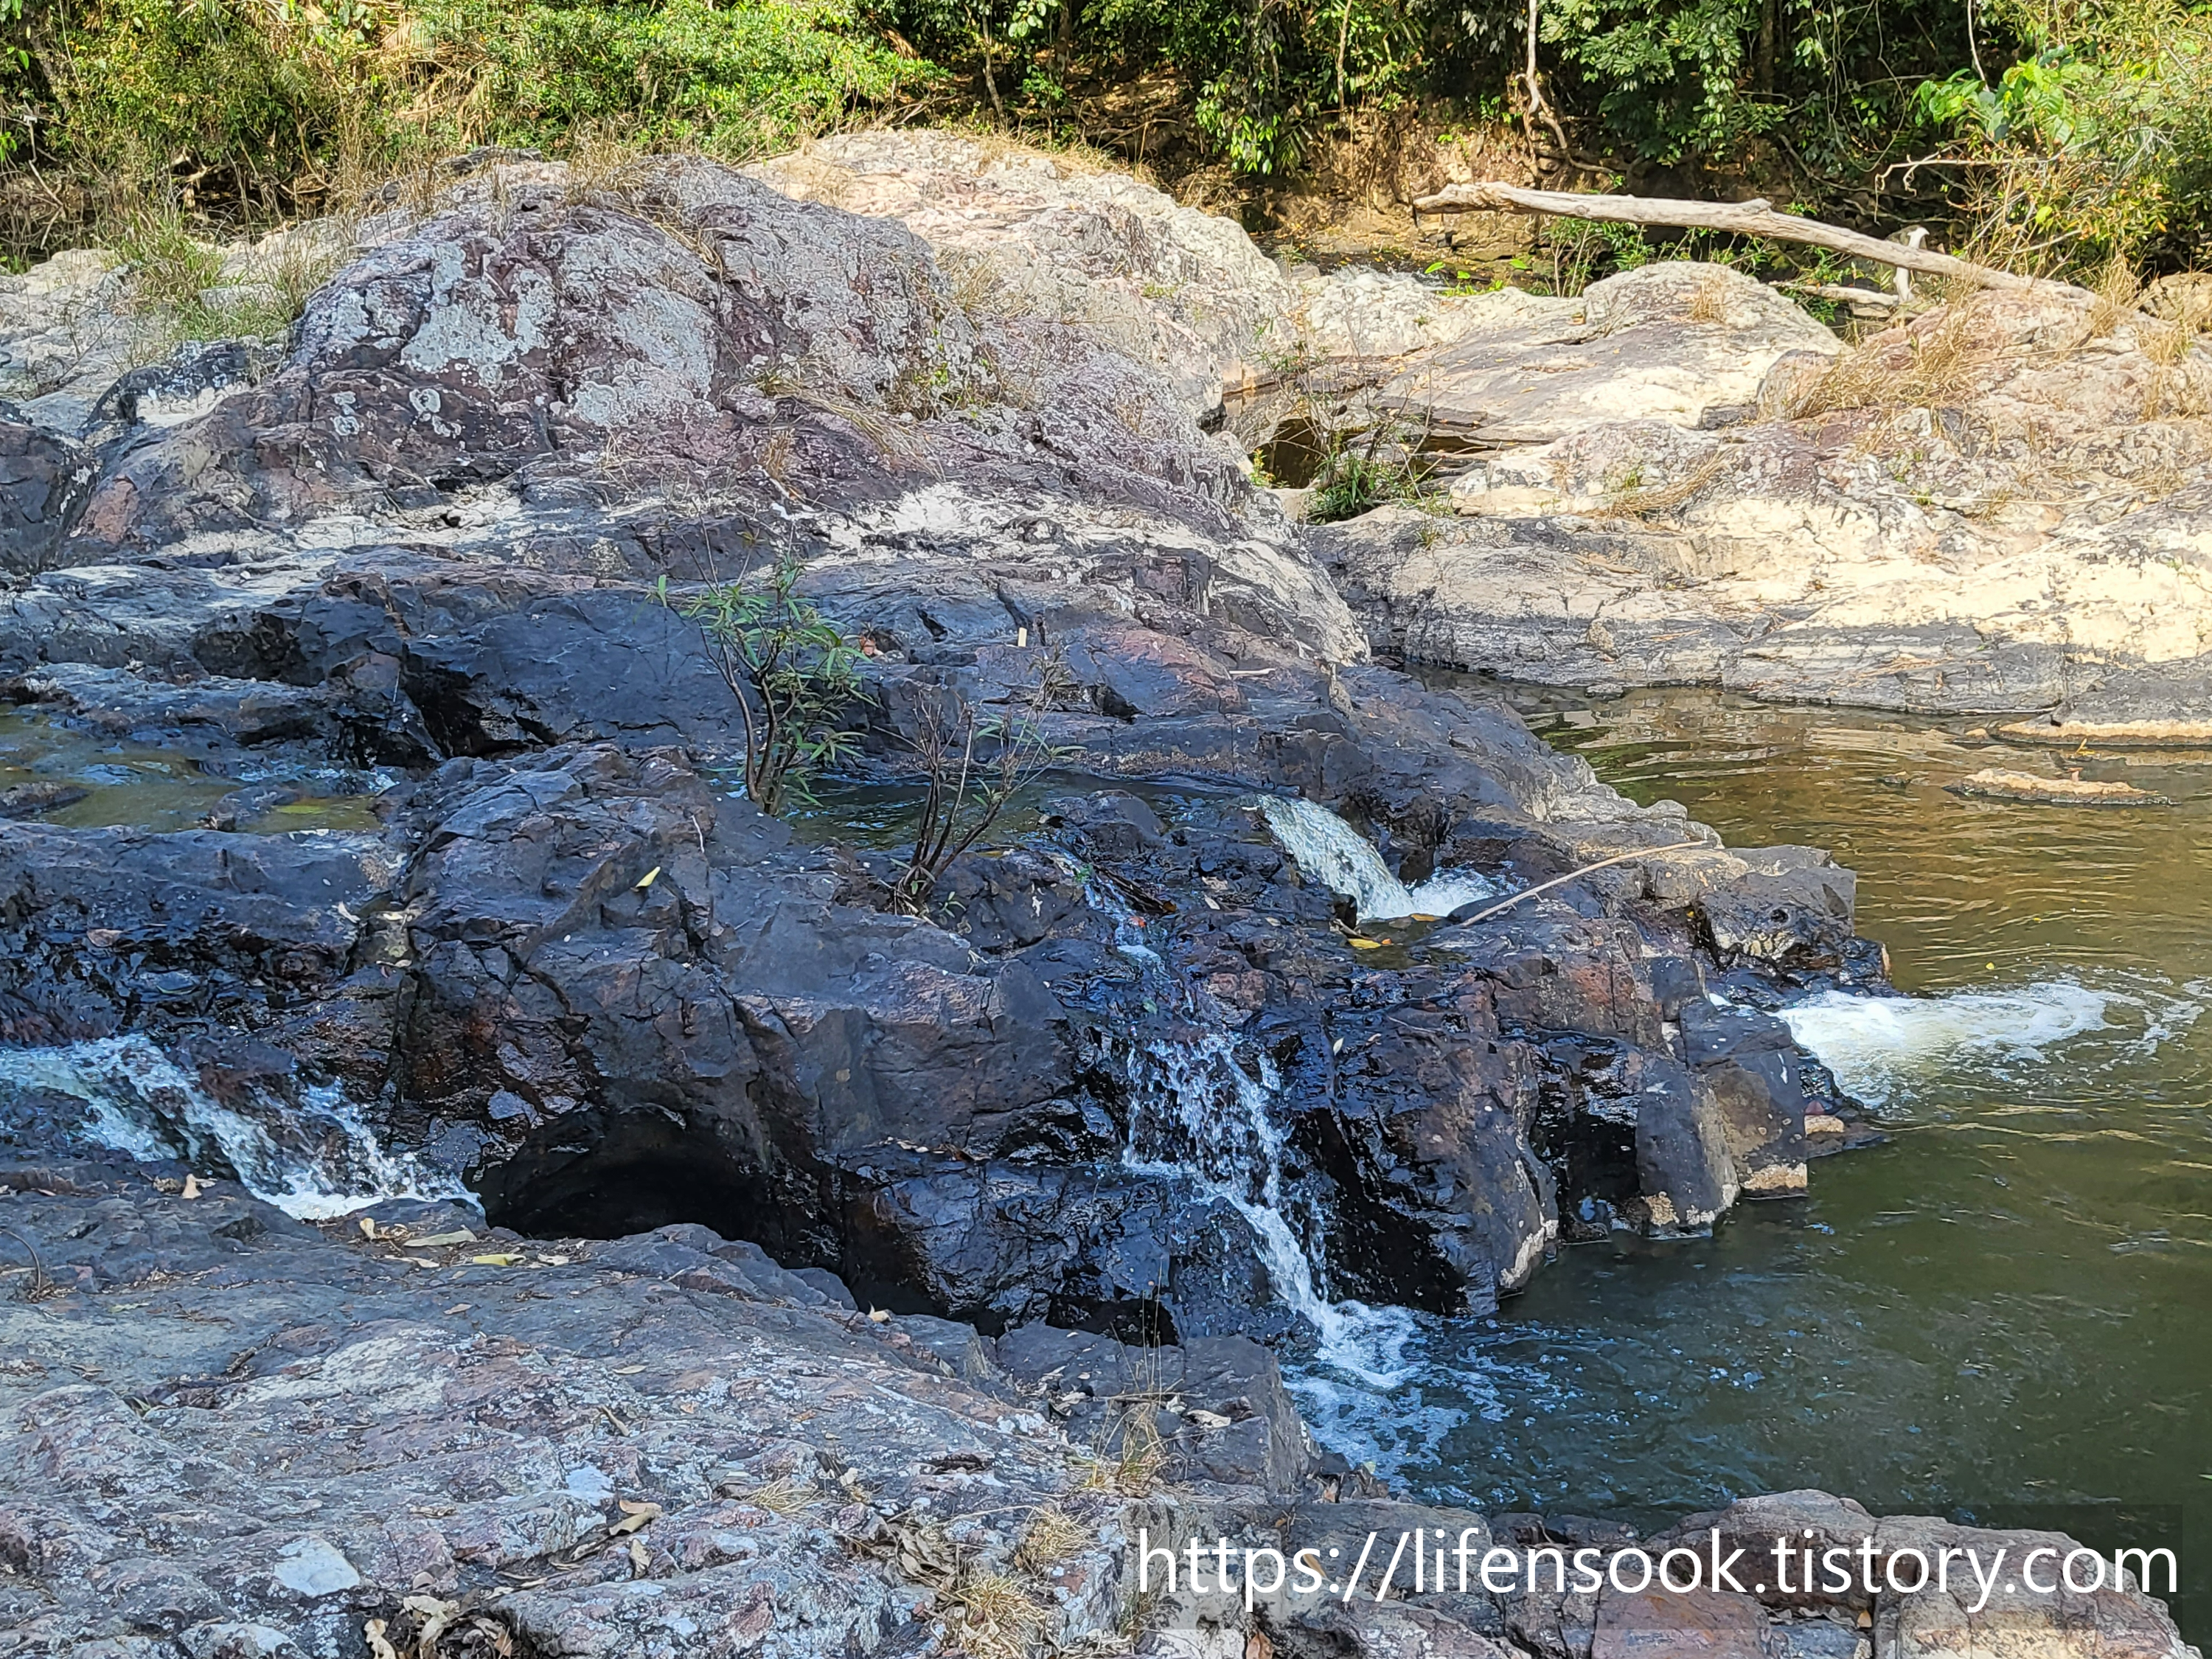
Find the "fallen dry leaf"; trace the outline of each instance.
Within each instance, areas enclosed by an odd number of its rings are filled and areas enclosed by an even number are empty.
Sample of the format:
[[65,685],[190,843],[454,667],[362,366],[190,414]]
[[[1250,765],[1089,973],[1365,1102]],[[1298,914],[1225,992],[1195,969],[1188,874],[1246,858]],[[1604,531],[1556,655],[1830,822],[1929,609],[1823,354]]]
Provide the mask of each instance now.
[[359,1218],[359,1227],[364,1237],[373,1241],[379,1237],[377,1223],[371,1218],[364,1216]]
[[380,1619],[372,1619],[365,1622],[363,1633],[372,1659],[398,1659],[398,1654],[386,1637],[386,1621]]
[[1187,1419],[1202,1428],[1216,1430],[1230,1426],[1232,1419],[1224,1414],[1205,1410],[1194,1410],[1186,1413]]
[[888,1310],[872,1308],[867,1316],[871,1322],[880,1324],[888,1322],[892,1316]]
[[410,1241],[419,1248],[441,1247],[475,1243],[476,1235],[465,1229],[457,1229],[453,1231]]
[[523,1259],[519,1254],[505,1252],[495,1252],[474,1255],[470,1258],[471,1264],[500,1267],[511,1267]]
[[646,1572],[648,1567],[648,1557],[641,1540],[633,1536],[629,1544],[629,1555],[635,1573],[641,1575]]
[[619,1376],[633,1376],[642,1372],[646,1368],[642,1364],[615,1368],[614,1374]]
[[618,1506],[624,1511],[624,1516],[610,1528],[611,1534],[617,1536],[638,1531],[662,1514],[662,1506],[653,1503],[636,1503],[623,1500]]
[[183,1186],[181,1195],[184,1200],[193,1200],[201,1196],[202,1188],[199,1179],[195,1174],[188,1173]]
[[647,872],[635,885],[637,891],[649,889],[661,872],[661,866],[656,866]]

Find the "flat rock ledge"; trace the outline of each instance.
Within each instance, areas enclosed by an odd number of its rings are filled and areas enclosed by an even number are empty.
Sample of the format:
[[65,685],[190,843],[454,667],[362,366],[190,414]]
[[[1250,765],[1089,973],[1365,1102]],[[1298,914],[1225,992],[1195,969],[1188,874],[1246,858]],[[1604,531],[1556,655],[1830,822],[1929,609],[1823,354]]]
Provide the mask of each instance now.
[[[1033,1326],[990,1340],[951,1322],[856,1309],[842,1285],[694,1225],[610,1241],[522,1239],[455,1206],[405,1203],[317,1226],[297,1222],[228,1182],[186,1184],[181,1167],[115,1163],[0,1169],[7,1267],[0,1316],[0,1654],[74,1659],[513,1659],[1141,1653],[1604,1659],[1694,1650],[1741,1659],[1869,1659],[1871,1653],[2195,1659],[2158,1601],[2130,1587],[2057,1594],[1940,1592],[1553,1593],[1544,1568],[1527,1589],[1528,1551],[1593,1549],[1601,1567],[1635,1538],[1623,1527],[1571,1516],[1485,1515],[1407,1502],[1311,1445],[1265,1349],[1235,1337],[1150,1349]],[[1825,1493],[1790,1492],[1692,1517],[1643,1548],[1742,1549],[1756,1566],[1780,1540],[1902,1560],[1950,1549],[2072,1551],[2071,1540],[1871,1515]],[[1312,1549],[1321,1563],[1414,1532],[1500,1559],[1506,1589],[1407,1588],[1402,1567],[1388,1599],[1164,1582],[1159,1551]]]

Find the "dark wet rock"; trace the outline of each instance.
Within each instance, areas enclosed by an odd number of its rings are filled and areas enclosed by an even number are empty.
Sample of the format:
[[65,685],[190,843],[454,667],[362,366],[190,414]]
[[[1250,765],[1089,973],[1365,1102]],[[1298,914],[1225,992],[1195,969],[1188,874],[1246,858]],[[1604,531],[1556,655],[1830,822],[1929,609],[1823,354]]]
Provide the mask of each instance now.
[[1843,966],[1856,935],[1852,922],[1856,875],[1840,866],[1822,848],[1779,847],[1735,850],[1735,857],[1748,868],[1733,879],[1714,884],[1698,897],[1695,908],[1711,946],[1724,964],[1751,958],[1775,965],[1821,969]]
[[59,781],[42,781],[11,785],[0,789],[0,818],[13,819],[35,817],[85,799],[91,791],[82,786]]
[[1077,1443],[1095,1446],[1103,1458],[1163,1458],[1168,1475],[1291,1493],[1302,1492],[1318,1468],[1316,1451],[1268,1350],[1243,1337],[1193,1338],[1178,1346],[1130,1346],[1105,1336],[1028,1325],[1002,1334],[992,1350],[999,1364],[1016,1382],[1034,1392]]
[[1079,834],[1085,844],[1104,854],[1128,854],[1162,846],[1165,833],[1158,815],[1141,799],[1121,791],[1105,791],[1089,795],[1060,797],[1046,802],[1042,810],[1048,822],[1065,826]]
[[91,452],[67,438],[18,417],[0,418],[0,570],[17,574],[46,569],[57,562],[63,542],[73,530],[99,477],[99,466]]
[[1724,1123],[1726,1141],[1739,1183],[1747,1194],[1778,1195],[1804,1190],[1806,1097],[1799,1053],[1784,1022],[1756,1010],[1719,1008],[1700,1002],[1685,1005],[1680,1018],[1686,1056],[1704,1084],[1711,1089]]
[[1663,1059],[1644,1066],[1635,1117],[1635,1148],[1641,1195],[1655,1231],[1706,1229],[1734,1202],[1742,1186],[1729,1152],[1729,1125],[1710,1085],[1686,1068]]

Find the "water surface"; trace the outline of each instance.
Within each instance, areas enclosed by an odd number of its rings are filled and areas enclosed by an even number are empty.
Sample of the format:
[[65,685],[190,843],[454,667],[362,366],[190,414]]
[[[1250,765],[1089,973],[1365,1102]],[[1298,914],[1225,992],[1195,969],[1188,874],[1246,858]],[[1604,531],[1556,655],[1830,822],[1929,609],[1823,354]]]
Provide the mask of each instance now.
[[[1735,844],[1826,844],[1860,872],[1859,928],[1887,944],[1905,1004],[1826,1003],[1801,1015],[1801,1031],[1889,1121],[1890,1146],[1815,1164],[1808,1199],[1745,1206],[1710,1240],[1655,1245],[1627,1237],[1568,1249],[1493,1322],[1424,1329],[1407,1355],[1421,1370],[1394,1395],[1384,1433],[1346,1379],[1311,1378],[1303,1391],[1336,1434],[1420,1486],[1489,1507],[1623,1514],[1650,1525],[1755,1491],[1817,1485],[1884,1510],[2064,1527],[2098,1546],[2167,1544],[2182,1554],[2185,1627],[2203,1644],[2212,1620],[2212,755],[1994,752],[1973,724],[1755,705],[1717,694],[1665,690],[1595,703],[1552,693],[1516,695],[1534,727],[1640,801],[1674,798]],[[1942,785],[1989,764],[2126,779],[2177,804],[2135,812],[1966,801]]]

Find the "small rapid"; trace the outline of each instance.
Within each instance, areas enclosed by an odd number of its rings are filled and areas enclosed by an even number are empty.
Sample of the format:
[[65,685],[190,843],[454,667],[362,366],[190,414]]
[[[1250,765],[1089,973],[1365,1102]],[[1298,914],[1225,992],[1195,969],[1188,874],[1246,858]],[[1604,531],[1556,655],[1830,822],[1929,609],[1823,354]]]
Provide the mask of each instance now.
[[1472,872],[1444,872],[1409,888],[1389,870],[1377,849],[1334,811],[1305,799],[1262,795],[1257,804],[1276,840],[1305,874],[1353,901],[1361,921],[1391,921],[1414,916],[1444,917],[1463,904],[1500,896],[1504,890],[1488,878]]
[[[2136,976],[2124,982],[2091,983],[2074,975],[2041,979],[2017,988],[1968,988],[1922,996],[1872,995],[1829,989],[1778,1012],[1795,1039],[1832,1071],[1846,1092],[1875,1108],[1909,1107],[1917,1097],[1951,1079],[2007,1081],[2021,1068],[2047,1069],[2057,1050],[2096,1035],[2117,1054],[2150,1055],[2162,1042],[2194,1023],[2202,1006],[2194,988]],[[2082,1054],[2069,1061],[2076,1071],[2094,1071],[2096,1059]]]
[[1285,1182],[1283,1133],[1270,1109],[1280,1079],[1265,1054],[1255,1054],[1256,1077],[1240,1063],[1231,1037],[1211,1031],[1192,1038],[1136,1038],[1120,1055],[1133,1105],[1125,1164],[1152,1176],[1187,1181],[1237,1209],[1252,1230],[1275,1295],[1315,1331],[1318,1359],[1376,1389],[1394,1389],[1409,1375],[1402,1353],[1417,1327],[1409,1311],[1329,1297],[1322,1218],[1313,1205],[1291,1193]]
[[227,1104],[143,1036],[131,1035],[44,1048],[0,1049],[0,1086],[67,1096],[86,1107],[85,1134],[102,1146],[144,1160],[179,1159],[202,1169],[226,1165],[253,1194],[300,1219],[328,1219],[391,1199],[473,1199],[455,1178],[424,1169],[412,1156],[387,1153],[340,1088],[334,1085],[245,1083]]

